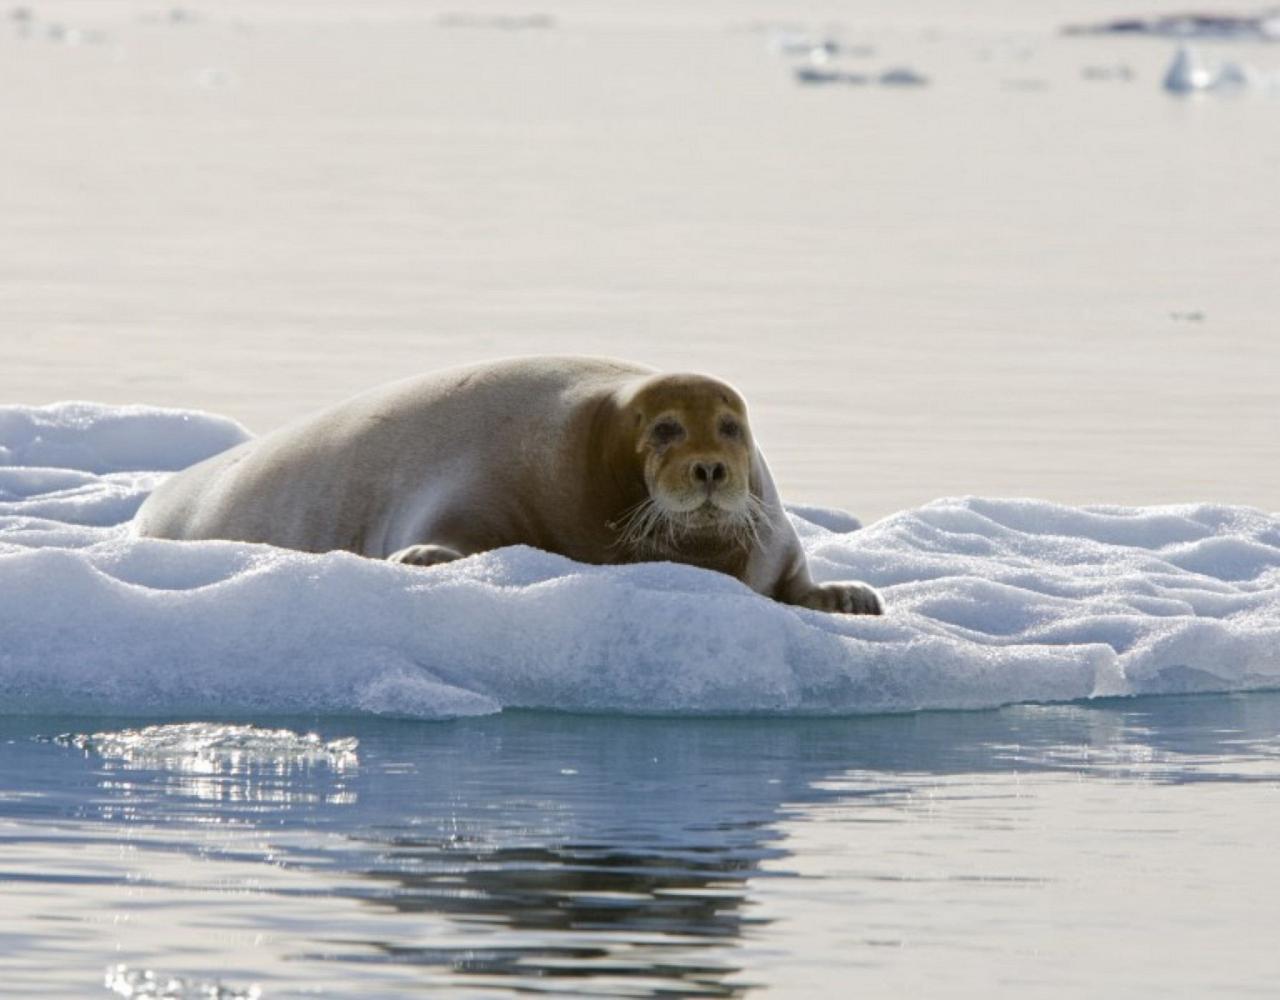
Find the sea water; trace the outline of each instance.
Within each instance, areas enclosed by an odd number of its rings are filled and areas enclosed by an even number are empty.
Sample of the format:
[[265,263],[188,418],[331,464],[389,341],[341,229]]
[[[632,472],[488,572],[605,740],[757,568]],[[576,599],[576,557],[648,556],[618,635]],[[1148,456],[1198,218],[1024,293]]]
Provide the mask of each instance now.
[[1273,844],[1280,817],[1280,695],[1251,693],[857,719],[751,720],[588,718],[519,712],[445,723],[275,717],[169,724],[103,716],[0,719],[0,943],[7,996],[396,997],[431,995],[737,996],[768,988],[778,995],[1080,997],[1265,996],[1280,973],[1274,942],[1280,877]]

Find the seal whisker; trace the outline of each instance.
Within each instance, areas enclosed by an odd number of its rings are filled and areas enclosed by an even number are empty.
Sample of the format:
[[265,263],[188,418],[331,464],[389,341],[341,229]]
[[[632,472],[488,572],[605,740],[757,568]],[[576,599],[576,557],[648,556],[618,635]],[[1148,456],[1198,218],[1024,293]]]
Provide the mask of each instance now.
[[656,547],[657,543],[654,537],[664,525],[665,512],[653,497],[647,497],[626,510],[614,525],[619,531],[619,537],[614,541],[614,546],[643,548]]

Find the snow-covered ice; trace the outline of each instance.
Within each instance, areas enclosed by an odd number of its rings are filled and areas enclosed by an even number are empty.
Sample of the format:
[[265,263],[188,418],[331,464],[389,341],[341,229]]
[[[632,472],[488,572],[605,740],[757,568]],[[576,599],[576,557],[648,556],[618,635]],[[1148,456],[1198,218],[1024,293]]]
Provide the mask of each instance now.
[[162,470],[175,471],[248,439],[248,432],[235,421],[202,413],[145,406],[108,406],[78,401],[40,407],[0,405],[0,467],[36,467],[97,473]]
[[1239,690],[1280,685],[1280,516],[1222,504],[1072,508],[1034,500],[944,499],[862,528],[843,512],[796,506],[790,509],[818,578],[863,578],[883,588],[890,613],[881,619],[831,616],[776,604],[724,576],[681,565],[589,566],[520,546],[425,570],[339,554],[313,555],[236,542],[180,543],[132,537],[127,520],[168,471],[242,440],[246,432],[232,421],[195,412],[62,403],[51,407],[0,407],[0,712],[175,714],[272,712],[377,713],[437,719],[527,706],[585,712],[830,714],[963,708],[1144,693]]

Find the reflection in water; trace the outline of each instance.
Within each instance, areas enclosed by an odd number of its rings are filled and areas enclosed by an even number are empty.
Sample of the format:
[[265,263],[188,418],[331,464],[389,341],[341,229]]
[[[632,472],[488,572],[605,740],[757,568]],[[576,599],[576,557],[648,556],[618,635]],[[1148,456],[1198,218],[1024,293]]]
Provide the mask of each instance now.
[[461,924],[500,926],[514,943],[477,949],[472,941],[456,948],[406,947],[387,942],[366,942],[382,960],[446,967],[461,975],[535,977],[541,981],[582,977],[679,981],[682,995],[730,995],[739,991],[723,984],[725,977],[740,970],[724,958],[724,945],[740,936],[746,923],[747,882],[764,851],[741,852],[705,846],[645,849],[605,843],[483,848],[455,842],[434,843],[398,838],[389,844],[381,866],[365,874],[392,887],[377,900],[401,913],[442,915]]
[[[38,742],[30,737],[74,727],[65,720],[2,720],[0,884],[21,888],[29,917],[0,919],[0,941],[25,941],[13,983],[75,966],[125,963],[131,974],[262,983],[264,995],[309,988],[379,997],[475,987],[490,994],[532,990],[610,995],[736,995],[810,971],[816,988],[856,969],[854,951],[929,940],[907,932],[931,911],[909,886],[945,885],[952,906],[981,908],[997,882],[1039,892],[1078,856],[1057,857],[1040,829],[1033,842],[1018,832],[1024,817],[1106,805],[1126,815],[1093,818],[1101,831],[1125,829],[1143,787],[1189,788],[1191,798],[1159,799],[1159,808],[1198,808],[1205,787],[1241,789],[1280,777],[1280,695],[1255,694],[846,720],[609,719],[517,714],[440,724],[363,720],[331,721],[320,727],[340,740],[303,736],[317,721],[272,720],[271,728],[138,729],[92,725],[93,737]],[[81,926],[52,923],[71,897],[103,915]],[[768,965],[770,941],[795,953],[795,966]],[[213,916],[235,930],[222,940],[199,931]],[[131,852],[123,864],[104,849],[127,841]]]

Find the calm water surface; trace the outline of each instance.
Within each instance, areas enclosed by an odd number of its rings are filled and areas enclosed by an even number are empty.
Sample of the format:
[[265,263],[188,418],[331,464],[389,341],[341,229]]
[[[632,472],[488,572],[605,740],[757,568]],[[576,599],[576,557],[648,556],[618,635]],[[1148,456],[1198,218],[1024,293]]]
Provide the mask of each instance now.
[[1274,936],[1280,907],[1275,831],[1280,820],[1280,694],[1248,694],[844,720],[721,720],[592,718],[520,713],[450,723],[262,718],[258,727],[320,733],[324,745],[270,732],[240,734],[212,751],[198,744],[217,729],[127,734],[156,720],[52,718],[0,719],[0,978],[13,996],[381,997],[542,993],[623,996],[811,995],[836,988],[853,996],[1268,996],[1280,971]]
[[[260,433],[377,384],[417,372],[516,353],[591,353],[719,374],[742,389],[784,497],[849,508],[867,521],[948,494],[1028,495],[1075,503],[1145,504],[1213,499],[1280,509],[1275,317],[1280,314],[1280,95],[1263,91],[1178,100],[1159,87],[1176,46],[1143,38],[1062,36],[1061,26],[1170,6],[1129,0],[857,0],[541,0],[536,4],[426,0],[232,0],[210,5],[124,0],[30,0],[37,24],[25,33],[0,16],[0,404],[76,398],[205,408],[239,418]],[[922,88],[797,85],[792,58],[770,52],[771,31],[788,25],[861,48],[837,65],[857,74],[908,66],[932,80]],[[1280,73],[1280,46],[1205,46],[1206,55]],[[535,31],[483,27],[486,15],[544,12],[552,25]],[[89,33],[78,46],[49,41],[49,26]],[[1230,11],[1266,3],[1198,0],[1196,9]],[[481,24],[449,27],[440,14],[471,9]],[[187,19],[156,17],[172,5],[188,9]],[[1089,79],[1098,68],[1133,78]]]

